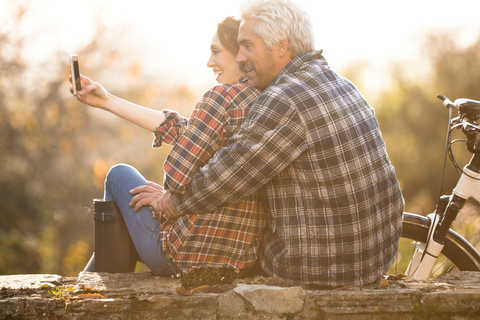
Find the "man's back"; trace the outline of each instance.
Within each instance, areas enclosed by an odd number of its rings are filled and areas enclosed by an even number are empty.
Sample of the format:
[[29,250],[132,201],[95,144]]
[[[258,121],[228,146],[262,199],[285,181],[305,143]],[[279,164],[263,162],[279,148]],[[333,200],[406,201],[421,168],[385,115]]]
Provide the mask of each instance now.
[[[270,229],[266,232],[262,247],[262,265],[267,273],[289,279],[332,286],[369,283],[377,279],[388,270],[394,260],[400,235],[403,200],[393,168],[390,163],[373,110],[350,81],[340,77],[329,68],[324,59],[307,62],[312,54],[296,58],[278,75],[271,87],[266,89],[250,112],[248,128],[264,127],[256,133],[268,136],[263,142],[262,162],[272,166],[285,164],[284,168],[259,190],[271,214]],[[257,168],[261,170],[266,166],[259,162]],[[275,161],[267,161],[271,157],[280,157]]]

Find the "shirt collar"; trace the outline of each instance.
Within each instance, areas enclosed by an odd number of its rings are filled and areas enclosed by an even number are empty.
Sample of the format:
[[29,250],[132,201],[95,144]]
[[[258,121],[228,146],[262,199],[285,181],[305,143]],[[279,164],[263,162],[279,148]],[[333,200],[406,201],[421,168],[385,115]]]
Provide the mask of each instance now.
[[293,58],[280,72],[275,78],[270,85],[275,85],[279,79],[286,75],[295,73],[303,64],[309,61],[321,59],[319,60],[323,60],[325,64],[327,63],[325,59],[322,55],[323,49],[320,49],[320,50],[305,54],[299,55]]

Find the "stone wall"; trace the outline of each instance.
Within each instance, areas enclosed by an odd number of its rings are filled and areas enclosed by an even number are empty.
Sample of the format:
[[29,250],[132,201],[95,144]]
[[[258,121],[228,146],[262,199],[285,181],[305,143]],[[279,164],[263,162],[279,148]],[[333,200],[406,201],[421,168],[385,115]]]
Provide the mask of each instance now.
[[399,279],[382,280],[364,287],[346,287],[333,290],[316,290],[305,287],[285,287],[269,285],[269,279],[251,279],[233,286],[214,286],[203,291],[194,293],[180,290],[180,279],[156,276],[149,272],[124,274],[80,273],[79,278],[66,278],[56,275],[30,275],[0,276],[0,319],[183,319],[392,319],[480,319],[480,272],[463,272],[428,281],[410,281]]

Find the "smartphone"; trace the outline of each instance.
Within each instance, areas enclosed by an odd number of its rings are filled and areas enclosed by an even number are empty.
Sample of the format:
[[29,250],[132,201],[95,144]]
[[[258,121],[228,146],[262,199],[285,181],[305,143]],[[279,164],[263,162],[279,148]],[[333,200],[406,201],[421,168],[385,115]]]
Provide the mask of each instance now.
[[82,90],[81,89],[81,85],[79,68],[78,57],[77,55],[70,55],[70,70],[72,78],[73,92],[74,95],[77,96],[78,91]]

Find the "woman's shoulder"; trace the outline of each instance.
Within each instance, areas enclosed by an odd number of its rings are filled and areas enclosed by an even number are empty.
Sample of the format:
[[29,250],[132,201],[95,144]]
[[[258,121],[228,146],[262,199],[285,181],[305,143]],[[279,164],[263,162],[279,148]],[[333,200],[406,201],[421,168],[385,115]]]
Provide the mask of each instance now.
[[261,92],[245,83],[238,83],[236,84],[218,84],[209,89],[206,94],[207,95],[214,93],[217,95],[220,95],[228,99],[235,99],[239,97],[244,99],[249,98],[256,98]]

